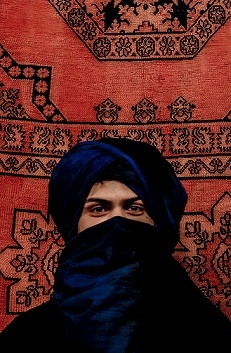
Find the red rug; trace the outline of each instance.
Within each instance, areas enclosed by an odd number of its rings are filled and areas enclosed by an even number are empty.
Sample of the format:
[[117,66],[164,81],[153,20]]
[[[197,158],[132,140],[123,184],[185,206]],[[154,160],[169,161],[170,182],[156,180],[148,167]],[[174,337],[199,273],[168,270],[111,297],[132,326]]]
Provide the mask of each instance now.
[[181,238],[174,255],[203,293],[231,319],[231,113],[230,93],[231,89],[231,49],[230,45],[231,21],[231,0],[190,1],[186,0],[108,0],[102,1],[46,0],[2,0],[0,6],[1,15],[0,48],[0,159],[1,204],[0,213],[1,240],[0,259],[0,331],[19,313],[27,310],[47,300],[52,292],[53,276],[63,244],[59,234],[51,219],[47,218],[47,186],[52,169],[63,154],[77,142],[107,136],[126,136],[127,138],[146,141],[159,148],[173,166],[189,194],[189,200],[181,226]]

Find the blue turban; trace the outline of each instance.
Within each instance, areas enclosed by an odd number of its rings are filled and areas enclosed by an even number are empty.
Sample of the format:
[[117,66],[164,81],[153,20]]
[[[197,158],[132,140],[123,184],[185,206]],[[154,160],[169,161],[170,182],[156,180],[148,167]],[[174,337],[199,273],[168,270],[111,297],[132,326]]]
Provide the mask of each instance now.
[[49,211],[62,236],[66,241],[75,235],[77,231],[77,225],[86,199],[93,185],[97,180],[100,174],[112,163],[116,161],[124,161],[128,164],[140,181],[141,187],[136,186],[128,179],[123,182],[138,195],[143,201],[150,216],[154,221],[155,225],[165,236],[164,243],[172,249],[176,244],[178,240],[178,232],[180,220],[187,200],[187,196],[184,188],[179,180],[170,164],[162,155],[158,149],[147,143],[123,138],[105,138],[97,141],[91,141],[81,142],[77,144],[64,155],[54,169],[49,184]]

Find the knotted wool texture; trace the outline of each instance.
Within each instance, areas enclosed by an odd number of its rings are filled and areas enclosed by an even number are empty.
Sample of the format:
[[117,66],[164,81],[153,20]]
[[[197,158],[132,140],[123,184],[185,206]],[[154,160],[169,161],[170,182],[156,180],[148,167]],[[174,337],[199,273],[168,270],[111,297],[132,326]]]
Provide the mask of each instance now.
[[2,0],[0,8],[1,21],[0,42],[0,179],[1,183],[0,204],[1,247],[0,254],[0,331],[17,315],[48,300],[53,291],[53,278],[64,244],[52,220],[47,213],[47,186],[52,170],[61,157],[77,142],[105,137],[123,137],[147,142],[157,147],[170,162],[189,195],[188,203],[181,223],[180,240],[175,249],[174,256],[203,293],[231,319],[230,245],[231,225],[231,167],[230,111],[231,73],[230,62],[231,0],[190,1],[182,0],[117,0],[84,0],[77,1],[71,0]]

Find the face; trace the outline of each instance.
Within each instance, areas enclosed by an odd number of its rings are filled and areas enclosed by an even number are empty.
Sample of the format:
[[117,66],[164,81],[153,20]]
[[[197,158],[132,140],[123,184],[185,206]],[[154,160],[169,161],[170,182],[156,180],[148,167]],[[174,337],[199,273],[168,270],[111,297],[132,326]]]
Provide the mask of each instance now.
[[85,202],[82,213],[79,220],[78,227],[78,233],[94,225],[98,224],[116,216],[119,216],[130,219],[135,220],[154,225],[153,221],[147,213],[143,202],[135,193],[124,184],[118,181],[108,181],[98,182],[94,184]]

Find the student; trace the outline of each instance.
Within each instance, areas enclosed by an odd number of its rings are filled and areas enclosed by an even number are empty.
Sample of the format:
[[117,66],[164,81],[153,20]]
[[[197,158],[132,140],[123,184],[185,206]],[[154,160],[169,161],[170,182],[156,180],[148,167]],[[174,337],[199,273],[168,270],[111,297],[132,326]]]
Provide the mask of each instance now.
[[156,148],[146,143],[122,138],[113,138],[79,143],[63,156],[53,171],[49,184],[49,211],[65,241],[65,247],[60,258],[59,265],[55,275],[54,292],[51,300],[18,316],[5,328],[0,336],[0,348],[5,347],[10,353],[12,348],[22,352],[45,350],[86,353],[141,353],[174,351],[181,352],[194,350],[208,352],[217,348],[228,347],[231,340],[231,322],[200,291],[190,279],[181,266],[172,256],[175,246],[179,240],[179,225],[187,200],[186,192],[171,166]]

